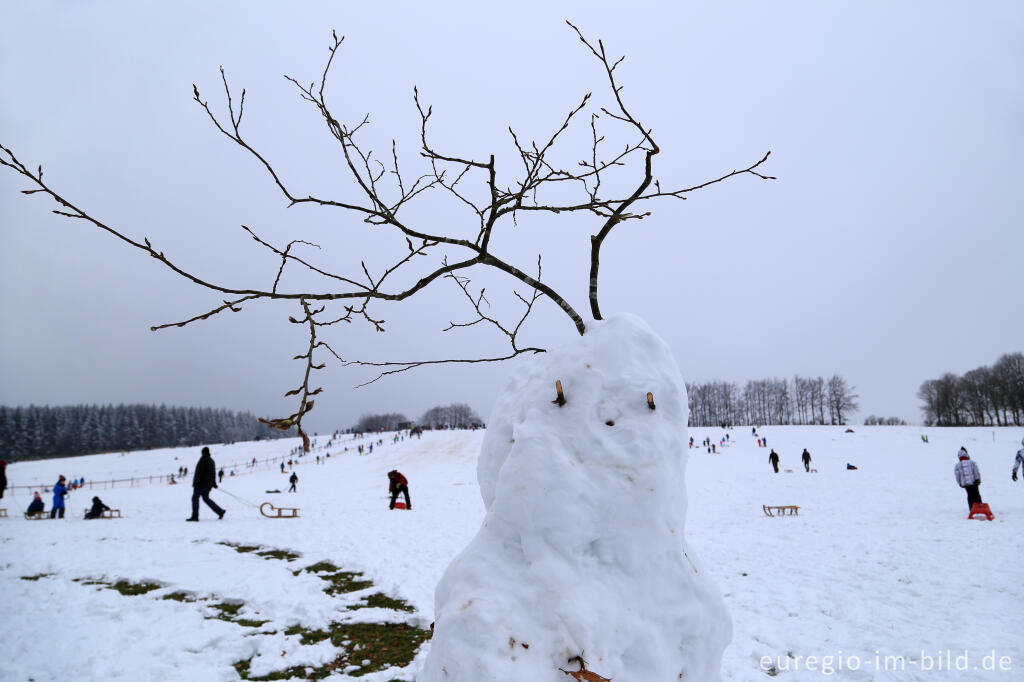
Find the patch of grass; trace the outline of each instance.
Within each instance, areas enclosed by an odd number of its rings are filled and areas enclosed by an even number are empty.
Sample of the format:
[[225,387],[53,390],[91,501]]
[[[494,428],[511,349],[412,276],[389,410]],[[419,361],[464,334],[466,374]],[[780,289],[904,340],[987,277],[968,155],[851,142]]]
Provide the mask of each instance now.
[[21,579],[28,581],[37,581],[43,578],[51,577],[55,574],[41,573],[36,575],[30,576],[22,576]]
[[321,561],[302,569],[308,573],[331,572],[335,572],[340,570],[340,568],[326,561]]
[[348,610],[355,610],[363,608],[381,608],[407,612],[413,612],[415,609],[403,600],[390,597],[382,593],[375,593],[366,597],[362,603],[354,605],[348,607]]
[[243,603],[236,603],[220,602],[222,603],[212,604],[210,607],[220,612],[218,616],[214,616],[218,619],[225,620],[233,620],[243,606]]
[[214,604],[210,607],[220,612],[218,615],[212,617],[212,618],[234,623],[244,627],[258,628],[271,621],[265,620],[259,620],[243,618],[238,618],[239,612],[245,604],[241,602],[223,602]]
[[153,590],[160,589],[162,585],[151,583],[132,583],[124,580],[119,580],[108,587],[126,596],[134,596],[141,595]]
[[[343,646],[343,641],[348,643],[347,650],[354,659],[371,661],[365,666],[361,666],[360,670],[347,673],[354,677],[385,669],[391,666],[404,667],[412,661],[417,650],[430,636],[429,631],[402,623],[348,623],[350,624],[332,624],[331,641],[336,646]],[[351,665],[348,652],[342,657],[344,665]]]
[[219,542],[220,545],[230,547],[234,549],[239,553],[244,553],[253,552],[261,548],[258,545],[254,546],[242,545],[234,543],[228,542]]
[[185,592],[176,591],[163,596],[162,600],[173,600],[181,602],[190,602],[190,603],[198,601],[196,598]]
[[245,618],[232,621],[243,627],[258,628],[271,621],[266,620],[243,619]]
[[285,560],[289,562],[293,561],[301,557],[301,555],[296,553],[290,552],[286,550],[273,549],[257,552],[257,555],[271,560],[271,558]]
[[296,666],[284,670],[276,671],[264,676],[254,677],[250,676],[249,672],[251,665],[251,658],[246,660],[235,663],[234,667],[242,680],[251,680],[255,682],[260,682],[276,680],[285,680],[295,678],[311,680],[317,680],[322,679],[331,673],[334,669],[326,670],[328,666],[322,667],[327,671],[323,674],[316,674],[322,669],[318,668],[311,674],[307,675],[307,666]]
[[[258,681],[287,679],[293,677],[315,680],[323,679],[337,670],[347,668],[352,665],[358,665],[359,669],[346,673],[354,678],[394,666],[401,667],[407,666],[413,659],[417,650],[430,636],[430,632],[407,624],[353,623],[332,623],[327,630],[313,630],[299,626],[292,626],[284,631],[289,635],[300,635],[300,642],[305,646],[329,639],[337,647],[344,649],[344,653],[328,664],[318,667],[294,667],[258,677],[250,677],[251,658],[233,664],[241,679]],[[365,666],[361,663],[365,660],[370,661]]]

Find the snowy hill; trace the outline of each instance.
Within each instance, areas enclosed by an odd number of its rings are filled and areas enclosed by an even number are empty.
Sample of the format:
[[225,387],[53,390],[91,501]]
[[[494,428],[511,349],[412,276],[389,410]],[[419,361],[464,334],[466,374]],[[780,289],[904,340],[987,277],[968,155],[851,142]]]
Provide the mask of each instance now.
[[[0,520],[0,638],[5,644],[0,670],[1,680],[238,680],[240,670],[254,679],[285,668],[304,675],[315,670],[331,679],[414,680],[424,652],[403,669],[382,667],[353,624],[405,624],[425,630],[434,619],[434,588],[448,564],[475,536],[484,514],[475,469],[484,433],[455,431],[393,442],[387,434],[371,454],[359,456],[348,439],[297,460],[298,493],[266,493],[289,487],[277,463],[245,468],[250,459],[287,458],[297,440],[210,446],[217,465],[235,468],[211,496],[228,511],[223,521],[201,504],[200,523],[184,523],[190,511],[191,485],[148,484],[148,478],[195,467],[199,449],[173,449],[10,464],[10,485],[53,484],[58,474],[93,481],[136,477],[145,484],[72,492],[66,520],[25,521],[21,516],[29,500],[25,490],[8,491],[0,503],[11,516]],[[771,666],[782,680],[813,680],[828,675],[847,680],[1020,679],[1024,672],[1024,646],[1020,642],[1024,580],[1023,564],[1024,482],[1010,483],[1010,470],[1022,429],[933,429],[885,427],[763,427],[769,448],[759,448],[747,426],[730,430],[730,444],[713,455],[698,447],[689,450],[687,537],[732,613],[733,639],[724,654],[722,678],[740,681],[764,679]],[[966,497],[952,480],[959,446],[965,445],[983,474],[982,496],[995,512],[995,522],[967,521]],[[396,468],[409,478],[413,511],[388,511],[386,471]],[[123,512],[124,519],[81,521],[92,495]],[[265,501],[300,508],[300,519],[264,519],[255,507]],[[767,518],[762,504],[801,506],[798,517]],[[720,429],[690,429],[696,443],[725,436]],[[798,457],[806,446],[819,473],[804,473]],[[767,459],[771,447],[781,455],[783,473],[773,474]]]

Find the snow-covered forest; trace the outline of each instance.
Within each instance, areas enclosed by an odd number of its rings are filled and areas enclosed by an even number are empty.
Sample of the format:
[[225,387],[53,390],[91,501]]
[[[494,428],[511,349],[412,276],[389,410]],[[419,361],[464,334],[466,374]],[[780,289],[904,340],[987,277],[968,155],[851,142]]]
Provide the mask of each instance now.
[[8,460],[18,460],[189,445],[212,442],[229,442],[274,437],[279,433],[262,426],[254,416],[246,412],[238,413],[225,409],[124,404],[100,406],[95,405],[6,407],[0,406],[0,447]]

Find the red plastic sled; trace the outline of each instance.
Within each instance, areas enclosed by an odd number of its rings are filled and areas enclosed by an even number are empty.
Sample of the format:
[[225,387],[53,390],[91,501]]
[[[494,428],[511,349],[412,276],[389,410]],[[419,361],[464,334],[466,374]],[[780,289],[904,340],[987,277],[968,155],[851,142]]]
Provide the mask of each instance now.
[[973,519],[975,515],[984,516],[990,521],[994,520],[994,516],[990,509],[989,505],[986,503],[973,503],[968,519]]

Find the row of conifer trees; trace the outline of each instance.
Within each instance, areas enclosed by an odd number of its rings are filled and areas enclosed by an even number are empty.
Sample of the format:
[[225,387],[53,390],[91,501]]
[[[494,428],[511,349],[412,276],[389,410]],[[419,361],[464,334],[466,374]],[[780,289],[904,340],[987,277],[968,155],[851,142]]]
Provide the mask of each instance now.
[[168,447],[251,440],[276,436],[280,433],[266,429],[251,413],[238,413],[225,409],[124,404],[100,406],[95,405],[6,407],[0,406],[0,450],[8,461]]

